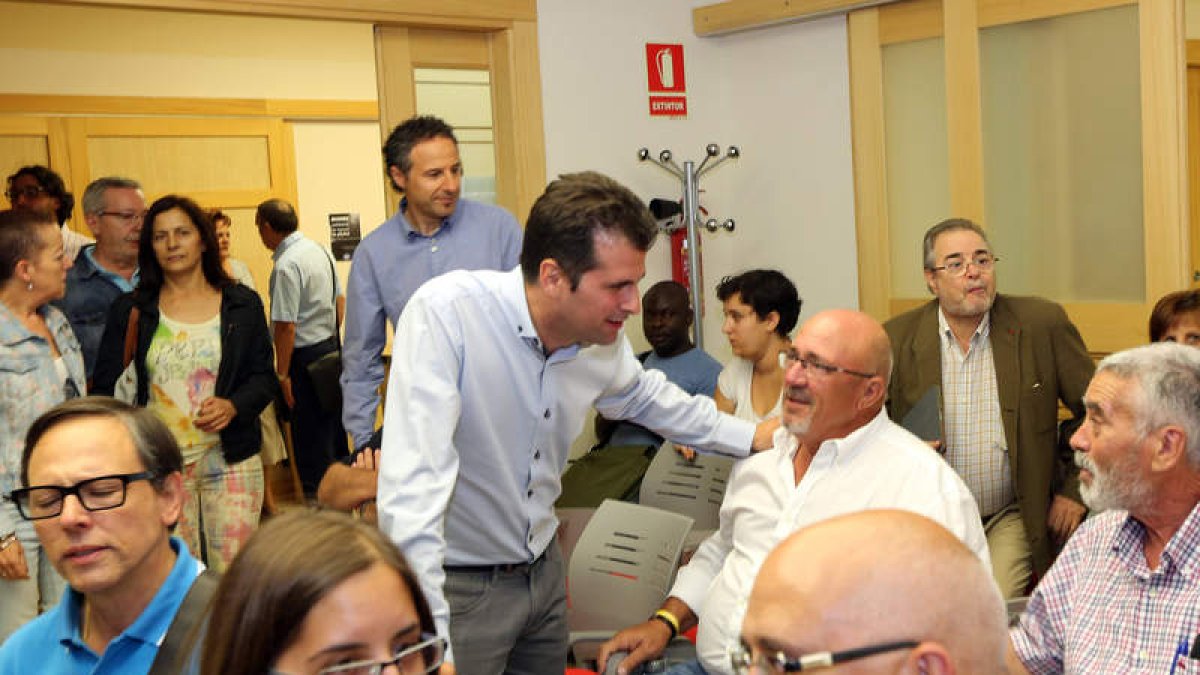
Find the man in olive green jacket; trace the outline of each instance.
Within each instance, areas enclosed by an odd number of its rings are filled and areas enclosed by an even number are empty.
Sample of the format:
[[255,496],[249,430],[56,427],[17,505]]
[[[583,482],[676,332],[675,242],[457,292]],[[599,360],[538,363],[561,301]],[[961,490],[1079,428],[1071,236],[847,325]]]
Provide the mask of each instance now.
[[1084,417],[1082,398],[1095,367],[1079,334],[1060,305],[1040,298],[997,295],[995,288],[995,259],[982,228],[967,219],[950,219],[932,227],[924,237],[924,276],[936,299],[885,323],[896,360],[889,391],[889,411],[894,420],[900,421],[932,390],[942,413],[940,449],[972,490],[984,518],[995,577],[1005,597],[1022,596],[1033,574],[1043,574],[1053,558],[1053,543],[1064,543],[1086,514],[1078,492],[1078,476],[1067,440],[1070,433],[1059,434],[1058,401],[1066,405],[1074,418],[1063,426],[1072,431]]

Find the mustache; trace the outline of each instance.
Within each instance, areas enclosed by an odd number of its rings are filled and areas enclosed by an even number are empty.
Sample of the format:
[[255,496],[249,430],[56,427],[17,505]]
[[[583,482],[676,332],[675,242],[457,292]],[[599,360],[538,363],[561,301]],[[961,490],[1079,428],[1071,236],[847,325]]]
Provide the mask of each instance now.
[[805,404],[811,404],[813,401],[811,394],[806,387],[794,386],[785,386],[785,398],[790,401]]
[[1074,461],[1077,467],[1088,471],[1093,474],[1097,474],[1097,470],[1094,463],[1087,454],[1080,451],[1075,451],[1074,456]]

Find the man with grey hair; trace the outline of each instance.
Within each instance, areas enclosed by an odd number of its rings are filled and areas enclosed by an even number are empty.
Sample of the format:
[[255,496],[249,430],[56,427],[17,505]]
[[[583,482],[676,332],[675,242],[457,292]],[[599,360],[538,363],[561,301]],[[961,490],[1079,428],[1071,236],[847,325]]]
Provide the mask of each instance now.
[[[0,675],[27,673],[148,673],[175,617],[204,568],[170,532],[179,518],[185,496],[181,475],[182,457],[172,434],[153,412],[104,397],[71,399],[47,411],[30,426],[21,461],[21,488],[8,495],[23,518],[30,520],[51,563],[69,585],[59,605],[19,629],[0,648]],[[163,655],[177,665],[191,652],[181,648],[179,654]],[[198,589],[211,592],[212,583],[208,578]],[[178,672],[177,666],[161,672]]]
[[1083,500],[1099,514],[1083,524],[1034,591],[1018,626],[1011,631],[1010,672],[1057,673],[1160,673],[1193,672],[1200,664],[1200,584],[1195,583],[1200,560],[1200,375],[1200,349],[1173,343],[1158,343],[1113,354],[1102,361],[1084,396],[1087,419],[1071,440],[1079,470]]
[[868,510],[826,520],[794,533],[768,555],[754,583],[741,632],[741,643],[729,652],[736,673],[747,673],[752,665],[760,666],[759,672],[790,672],[795,664],[807,668],[850,662],[857,672],[994,675],[1005,673],[1006,617],[1004,604],[988,570],[966,546],[939,524],[923,516],[901,510]]
[[146,204],[140,183],[131,179],[118,177],[102,177],[88,184],[82,199],[85,220],[95,237],[95,244],[84,246],[67,275],[65,296],[56,303],[66,316],[82,348],[87,376],[91,378],[110,306],[117,297],[133,290],[138,281],[138,246]]
[[[902,421],[915,406],[937,406],[943,429],[937,446],[973,492],[984,520],[994,575],[1005,597],[1023,596],[1032,576],[1042,574],[1051,562],[1055,543],[1064,543],[1085,515],[1065,438],[1083,416],[1080,398],[1095,367],[1077,330],[1060,305],[1040,298],[996,294],[995,255],[982,228],[970,220],[954,217],[928,229],[923,239],[924,279],[936,299],[886,322],[897,366],[888,393],[891,418]],[[1056,432],[1059,400],[1071,411],[1073,418],[1060,434]]]

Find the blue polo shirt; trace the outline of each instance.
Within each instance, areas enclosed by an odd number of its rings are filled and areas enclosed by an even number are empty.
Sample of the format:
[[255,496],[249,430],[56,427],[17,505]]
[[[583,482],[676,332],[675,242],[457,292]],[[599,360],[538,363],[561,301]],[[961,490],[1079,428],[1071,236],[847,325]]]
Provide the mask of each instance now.
[[84,642],[81,635],[80,614],[83,599],[81,594],[69,588],[57,606],[20,628],[0,648],[0,675],[38,673],[53,673],[57,675],[122,675],[148,672],[164,637],[182,601],[203,567],[188,551],[181,539],[172,536],[169,543],[177,555],[177,559],[167,579],[140,616],[123,632],[111,641],[102,655],[97,655]]

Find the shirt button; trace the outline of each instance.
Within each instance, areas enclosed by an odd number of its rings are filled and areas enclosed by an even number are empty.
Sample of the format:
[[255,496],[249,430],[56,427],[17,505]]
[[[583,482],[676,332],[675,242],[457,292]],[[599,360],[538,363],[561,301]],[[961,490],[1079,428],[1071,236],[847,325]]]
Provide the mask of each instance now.
[[528,490],[527,493],[527,497],[532,497],[534,493],[533,494],[533,490]]
[[546,419],[550,419],[551,415],[551,411],[547,408],[544,412],[544,418]]
[[534,458],[536,459],[540,459],[540,449],[539,451],[535,451]]
[[431,247],[431,252],[437,252],[439,248],[437,245],[435,245]]

